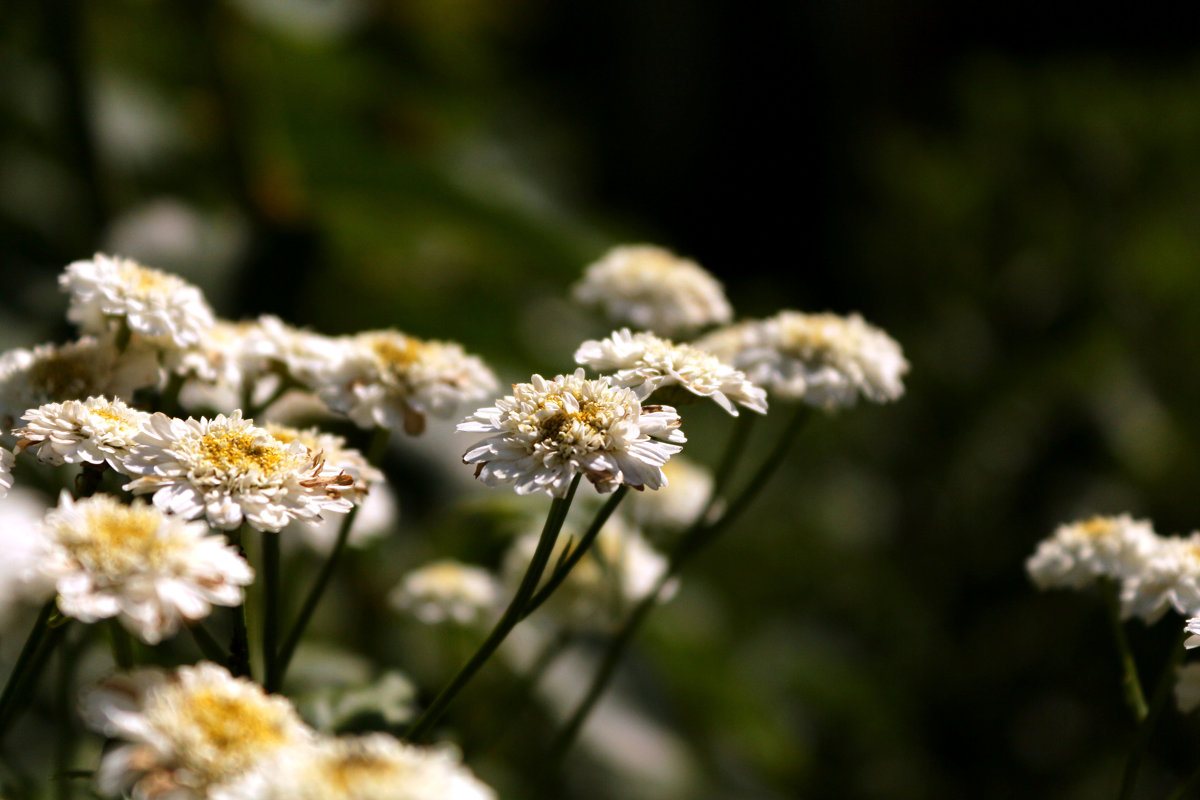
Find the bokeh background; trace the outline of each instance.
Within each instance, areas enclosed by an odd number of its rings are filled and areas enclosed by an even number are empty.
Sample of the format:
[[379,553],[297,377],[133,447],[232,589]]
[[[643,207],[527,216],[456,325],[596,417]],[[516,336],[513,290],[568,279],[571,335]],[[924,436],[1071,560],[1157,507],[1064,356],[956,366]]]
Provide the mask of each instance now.
[[[449,717],[470,764],[509,798],[1084,798],[1113,796],[1131,736],[1111,635],[1096,597],[1034,592],[1022,561],[1061,520],[1124,511],[1151,518],[1164,534],[1200,527],[1200,56],[1191,22],[1150,6],[1090,5],[1087,14],[1026,0],[983,6],[935,0],[747,4],[619,0],[591,7],[545,0],[109,0],[0,1],[0,347],[69,337],[55,277],[68,262],[104,249],[188,276],[227,318],[270,312],[332,335],[380,326],[464,342],[510,380],[567,369],[578,341],[605,329],[567,304],[568,287],[585,265],[616,242],[653,241],[696,259],[721,278],[741,318],[788,308],[860,312],[900,340],[912,365],[907,397],[891,407],[864,407],[812,423],[758,508],[687,572],[679,596],[650,622],[616,688],[638,719],[572,760],[572,779],[550,791],[535,776],[553,714],[536,708],[511,721],[488,703],[508,678],[494,668]],[[451,658],[437,639],[385,610],[381,597],[416,556],[494,557],[498,534],[477,506],[452,507],[445,477],[464,443],[435,433],[425,445],[394,448],[387,469],[400,484],[404,526],[384,550],[357,556],[317,630],[435,688]],[[1153,740],[1140,796],[1161,797],[1200,762],[1200,730],[1175,715]],[[1179,627],[1174,616],[1153,629],[1132,628],[1134,644],[1151,676]],[[699,457],[712,456],[728,426],[717,414],[690,432]]]

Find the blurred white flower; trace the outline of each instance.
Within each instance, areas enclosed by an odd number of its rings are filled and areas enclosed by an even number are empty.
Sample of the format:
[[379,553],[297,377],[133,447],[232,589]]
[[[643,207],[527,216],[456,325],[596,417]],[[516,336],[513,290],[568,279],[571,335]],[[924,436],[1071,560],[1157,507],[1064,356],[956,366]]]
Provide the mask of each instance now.
[[695,345],[715,353],[728,363],[744,371],[749,379],[778,397],[828,409],[854,406],[860,396],[877,403],[897,400],[905,392],[902,380],[909,367],[898,344],[882,330],[868,324],[857,313],[846,317],[829,313],[809,314],[793,311],[784,311],[768,319],[743,323],[711,333],[697,341]]
[[12,432],[19,437],[17,452],[31,447],[39,460],[54,465],[82,463],[99,464],[107,463],[117,470],[134,445],[142,424],[151,414],[130,407],[119,399],[108,399],[100,395],[83,401],[71,400],[60,403],[49,403],[27,411],[22,418],[28,424]]
[[[395,531],[400,519],[400,508],[394,492],[387,482],[381,482],[372,486],[368,492],[357,492],[353,495],[359,507],[348,534],[347,546],[354,548],[363,548]],[[335,544],[345,518],[330,516],[317,522],[294,521],[280,532],[285,537],[283,544],[285,548],[292,544],[309,548],[313,552],[322,556],[328,556]]]
[[662,467],[669,484],[654,492],[636,494],[626,499],[626,507],[632,519],[639,525],[670,530],[681,530],[694,523],[706,505],[713,490],[714,480],[710,470],[682,456],[675,456]]
[[599,307],[613,320],[667,336],[690,332],[707,325],[727,323],[732,317],[732,310],[719,281],[693,261],[681,258],[662,248],[650,245],[627,245],[613,248],[598,261],[588,266],[583,277],[572,289],[573,298],[583,305]]
[[452,560],[440,560],[408,573],[389,596],[389,603],[399,610],[408,612],[425,624],[437,624],[449,620],[465,625],[480,621],[494,609],[500,600],[499,586],[495,578],[488,570]]
[[197,344],[214,325],[213,312],[197,287],[176,276],[143,266],[131,260],[97,253],[93,259],[73,262],[59,278],[60,286],[71,294],[67,317],[85,333],[100,336],[110,333],[123,322],[131,332],[157,343],[179,347]]
[[253,582],[253,570],[222,536],[213,534],[204,522],[188,522],[140,502],[127,506],[107,494],[75,501],[64,491],[58,507],[47,514],[43,526],[47,550],[39,568],[56,585],[61,613],[89,623],[114,616],[146,643],[155,644],[176,632],[181,622],[196,621],[210,614],[212,605],[235,606],[243,601],[243,587]]
[[388,734],[372,733],[357,737],[321,738],[308,745],[282,751],[274,758],[264,763],[251,775],[213,796],[215,800],[495,800],[496,794],[462,765],[456,753],[446,748],[424,748],[403,743]]
[[1136,616],[1152,623],[1170,608],[1185,616],[1200,615],[1200,533],[1187,537],[1158,537],[1156,547],[1150,549],[1141,563],[1126,563],[1126,573],[1121,576],[1120,596],[1123,615],[1128,618]]
[[152,350],[131,346],[121,353],[113,343],[84,338],[64,345],[40,345],[32,349],[14,349],[0,355],[0,427],[7,431],[26,410],[48,403],[85,399],[94,395],[130,400],[137,389],[157,385],[161,377],[157,356]]
[[414,436],[424,430],[426,416],[449,417],[460,413],[463,406],[491,396],[498,386],[496,378],[480,358],[467,354],[457,343],[423,340],[390,330],[364,332],[341,340],[344,357],[334,370],[321,376],[315,388],[330,408],[346,415],[360,427],[400,428]]
[[631,388],[643,401],[659,388],[678,386],[698,396],[711,398],[730,415],[738,416],[735,402],[759,413],[767,413],[766,392],[750,382],[742,372],[722,362],[716,355],[688,344],[677,344],[649,333],[632,333],[627,329],[623,329],[602,340],[585,341],[573,356],[576,362],[603,373],[616,370],[610,377],[614,385]]
[[205,800],[283,748],[298,745],[311,737],[311,731],[302,724],[290,703],[282,696],[269,696],[251,680],[232,677],[224,668],[206,662],[168,672],[157,669],[142,669],[112,677],[84,693],[81,710],[88,725],[105,736],[127,742],[106,752],[95,777],[100,792],[106,794],[131,793],[134,798],[173,800]]
[[[651,593],[668,568],[667,559],[647,543],[640,531],[614,516],[603,526],[587,552],[575,565],[566,579],[546,603],[548,611],[566,625],[586,627],[607,627],[623,621],[626,611]],[[504,559],[504,574],[507,582],[515,586],[523,576],[540,538],[539,533],[531,531],[515,541]],[[581,531],[569,525],[564,527],[549,560],[550,565],[556,564],[570,542],[578,543]],[[677,590],[677,581],[671,580],[658,597],[660,602],[668,601]]]
[[14,461],[14,455],[12,451],[0,448],[0,498],[4,498],[15,482],[11,471]]
[[587,380],[582,369],[547,380],[535,374],[530,383],[513,384],[513,394],[498,400],[495,406],[481,408],[457,426],[459,431],[494,434],[466,452],[463,462],[478,465],[476,475],[488,486],[511,484],[518,494],[541,492],[557,497],[563,497],[576,473],[581,473],[601,492],[611,491],[623,484],[636,488],[659,488],[667,483],[661,468],[686,439],[679,429],[679,416],[671,406],[643,406],[631,390],[612,386],[609,379]]
[[125,487],[136,494],[153,493],[154,505],[189,519],[204,516],[212,526],[230,531],[245,522],[260,530],[277,532],[293,519],[317,521],[324,511],[347,513],[353,505],[342,493],[353,487],[354,478],[327,466],[319,453],[312,452],[297,440],[285,445],[235,411],[232,415],[186,420],[174,419],[160,413],[152,415],[139,435],[138,444],[124,462],[124,471],[138,477]]
[[[0,551],[4,554],[0,561],[0,641],[6,640],[9,626],[23,609],[42,604],[54,596],[54,584],[39,568],[44,562],[45,552],[44,539],[38,535],[47,504],[40,494],[19,487],[10,491],[0,505]],[[13,636],[19,645],[23,632]]]
[[1081,589],[1104,577],[1120,581],[1143,570],[1151,556],[1159,550],[1161,540],[1148,521],[1135,521],[1128,514],[1115,517],[1096,516],[1086,520],[1058,526],[1052,536],[1040,542],[1034,554],[1026,561],[1026,568],[1035,585],[1040,589],[1062,588]]

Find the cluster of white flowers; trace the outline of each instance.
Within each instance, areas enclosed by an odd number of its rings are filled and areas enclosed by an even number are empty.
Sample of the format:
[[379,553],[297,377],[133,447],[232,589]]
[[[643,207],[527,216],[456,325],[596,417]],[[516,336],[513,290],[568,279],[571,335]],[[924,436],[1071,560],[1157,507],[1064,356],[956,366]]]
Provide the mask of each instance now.
[[1133,520],[1128,514],[1114,517],[1100,516],[1058,527],[1052,536],[1042,541],[1025,565],[1031,578],[1040,589],[1062,588],[1082,589],[1104,578],[1118,586],[1122,615],[1126,618],[1136,617],[1150,622],[1157,621],[1169,608],[1184,616],[1200,614],[1200,534],[1184,537],[1168,537],[1157,535],[1148,521]]
[[776,397],[830,409],[855,405],[860,395],[873,402],[882,403],[898,399],[905,392],[902,380],[909,367],[898,344],[882,330],[868,324],[857,313],[846,317],[829,313],[809,314],[793,311],[784,311],[768,319],[744,322],[716,331],[696,341],[698,346],[715,353],[726,362],[742,370],[753,383],[764,387]]
[[612,248],[603,258],[587,267],[584,276],[572,289],[573,297],[582,304],[599,307],[613,320],[668,336],[691,332],[708,325],[728,323],[732,318],[732,309],[718,280],[694,262],[681,258],[662,248],[650,245],[629,245]]
[[737,416],[736,403],[761,414],[767,411],[766,392],[749,381],[744,373],[724,363],[714,354],[686,344],[677,344],[649,333],[633,333],[623,328],[606,339],[583,342],[574,357],[576,362],[601,372],[616,371],[609,377],[614,385],[633,389],[642,401],[659,389],[677,386],[698,396],[712,398],[719,406],[732,415]]
[[494,800],[494,793],[475,778],[449,750],[426,749],[403,744],[383,733],[337,739],[320,736],[303,723],[287,699],[266,694],[255,682],[233,677],[223,668],[207,662],[170,671],[144,669],[114,676],[84,694],[83,709],[87,724],[107,736],[124,742],[104,755],[95,780],[102,794],[182,800]]
[[512,394],[497,401],[496,405],[478,410],[457,427],[459,431],[494,434],[466,452],[463,461],[478,466],[476,475],[488,485],[511,484],[518,494],[541,492],[558,497],[564,496],[574,476],[580,472],[601,492],[613,491],[618,485],[656,489],[667,482],[661,468],[685,440],[678,415],[671,406],[643,406],[631,390],[613,386],[609,379],[587,380],[581,368],[571,375],[561,375],[549,380],[535,374],[530,383],[514,384]]

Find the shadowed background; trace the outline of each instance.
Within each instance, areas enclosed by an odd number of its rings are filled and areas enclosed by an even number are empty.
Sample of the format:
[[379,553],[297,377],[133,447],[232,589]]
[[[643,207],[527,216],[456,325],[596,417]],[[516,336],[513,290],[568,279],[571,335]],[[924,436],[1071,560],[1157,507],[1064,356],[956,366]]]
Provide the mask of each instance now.
[[[101,248],[177,272],[201,285],[223,317],[271,313],[330,334],[380,327],[463,342],[510,380],[567,369],[578,341],[605,328],[579,319],[565,297],[583,267],[614,243],[651,240],[694,258],[721,278],[740,317],[790,309],[858,311],[900,340],[912,365],[907,396],[893,407],[863,407],[812,424],[757,509],[686,574],[680,596],[651,620],[621,688],[684,756],[684,778],[613,777],[614,765],[580,752],[564,798],[762,798],[1101,797],[1113,794],[1132,727],[1121,701],[1114,649],[1097,599],[1033,591],[1022,561],[1059,521],[1127,510],[1171,534],[1197,526],[1200,428],[1200,238],[1200,60],[1188,21],[1142,8],[1134,18],[1098,5],[1082,16],[1028,2],[983,9],[945,2],[769,4],[616,1],[591,10],[541,0],[265,0],[0,3],[0,300],[4,349],[70,336],[54,278],[67,263]],[[536,710],[513,723],[502,745],[471,749],[507,723],[486,707],[498,670],[451,712],[469,763],[511,798],[539,796],[536,747],[550,722]],[[398,454],[388,470],[403,479],[404,536],[427,537],[422,550],[449,555],[488,551],[473,540],[470,514],[447,512],[419,457]],[[1193,721],[1173,717],[1153,743],[1144,796],[1159,797],[1200,761],[1200,737]],[[389,640],[426,641],[385,612],[323,623],[380,660],[406,669],[420,659]],[[377,605],[388,586],[365,554],[341,591]],[[1175,617],[1133,637],[1150,675],[1177,631]],[[728,423],[714,414],[692,437],[710,458]],[[428,692],[441,672],[417,675]]]

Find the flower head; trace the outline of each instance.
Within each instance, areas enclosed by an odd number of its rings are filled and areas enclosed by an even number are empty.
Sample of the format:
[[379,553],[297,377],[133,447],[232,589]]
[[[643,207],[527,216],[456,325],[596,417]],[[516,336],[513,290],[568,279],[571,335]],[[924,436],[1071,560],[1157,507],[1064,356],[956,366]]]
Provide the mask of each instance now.
[[432,749],[405,744],[386,734],[375,733],[357,737],[322,738],[310,745],[288,750],[218,796],[215,800],[495,800],[494,792],[474,777],[453,752],[444,748]]
[[32,447],[40,461],[52,464],[75,463],[108,464],[116,470],[134,445],[142,424],[149,418],[150,414],[131,408],[119,399],[89,397],[86,401],[70,400],[60,403],[49,403],[27,411],[22,418],[28,423],[13,433],[21,438],[17,445],[18,451]]
[[1115,517],[1096,516],[1086,520],[1059,526],[1052,536],[1040,542],[1035,553],[1026,561],[1026,569],[1038,589],[1063,588],[1080,589],[1093,583],[1101,577],[1119,581],[1142,572],[1151,556],[1159,551],[1161,540],[1148,521],[1135,521],[1128,514]]
[[463,406],[490,396],[498,385],[495,376],[478,357],[468,355],[457,343],[423,340],[391,330],[365,332],[342,340],[344,357],[334,370],[323,376],[316,387],[321,398],[334,410],[345,414],[360,427],[403,428],[408,434],[423,432],[426,415],[449,417],[459,413]]
[[735,402],[759,413],[767,413],[766,391],[751,383],[742,372],[722,362],[716,355],[687,344],[677,344],[649,333],[633,333],[623,328],[606,339],[583,342],[574,357],[576,362],[601,372],[617,370],[610,376],[614,385],[633,389],[643,401],[659,388],[679,386],[698,396],[709,397],[729,413],[737,417]]
[[187,522],[139,502],[126,506],[107,494],[76,501],[64,492],[58,507],[47,514],[43,526],[48,549],[41,571],[58,586],[59,606],[64,614],[88,622],[115,616],[144,641],[153,645],[176,631],[181,621],[194,621],[209,615],[212,604],[230,606],[242,603],[243,589],[253,578],[253,572],[240,555],[202,522]]
[[626,508],[633,520],[641,525],[672,530],[681,530],[694,523],[708,502],[713,489],[714,480],[711,471],[682,456],[677,456],[662,467],[670,484],[655,492],[644,493],[628,498]]
[[779,397],[829,409],[854,406],[860,395],[876,403],[897,400],[904,392],[902,378],[909,366],[898,344],[883,331],[868,324],[857,313],[846,317],[829,313],[813,314],[785,311],[765,320],[743,323],[712,333],[695,344],[715,353],[728,363],[744,371],[749,379]]
[[125,487],[137,494],[153,492],[154,505],[189,519],[204,515],[212,526],[231,530],[245,521],[262,531],[278,531],[293,519],[317,521],[323,511],[345,513],[353,506],[341,493],[353,486],[354,478],[327,467],[320,453],[313,452],[296,440],[287,445],[235,412],[231,416],[182,420],[155,413],[146,423],[134,449],[124,463],[124,471],[139,476]]
[[59,279],[60,286],[71,294],[67,317],[86,333],[100,335],[110,332],[114,322],[126,324],[130,331],[158,343],[179,347],[197,344],[214,323],[212,311],[198,288],[176,276],[140,265],[132,260],[97,253],[92,260],[81,260],[70,264]]
[[576,473],[581,473],[601,492],[611,491],[620,485],[656,489],[666,484],[662,467],[672,455],[683,449],[677,444],[685,441],[676,410],[667,406],[643,406],[631,390],[613,386],[608,379],[587,380],[581,370],[549,380],[535,374],[530,383],[514,384],[512,394],[497,401],[497,405],[480,409],[457,426],[459,431],[494,434],[466,452],[463,462],[478,465],[476,475],[488,485],[512,484],[518,494],[541,492],[562,498]]
[[732,316],[732,310],[719,281],[693,261],[683,259],[662,248],[650,245],[632,245],[613,248],[600,260],[588,266],[582,279],[572,288],[573,297],[582,304],[601,307],[611,319],[664,335],[693,331],[707,325],[728,323]]
[[406,575],[390,596],[390,602],[397,609],[410,612],[422,622],[435,625],[449,619],[460,624],[469,624],[477,621],[496,606],[499,600],[499,586],[492,574],[483,568],[471,566],[452,560],[442,560],[427,565]]
[[83,713],[88,725],[107,736],[128,742],[106,753],[96,776],[102,793],[117,794],[132,789],[132,797],[195,800],[207,798],[284,748],[297,746],[312,736],[286,698],[267,695],[260,686],[246,679],[234,678],[223,668],[208,662],[167,672],[156,669],[144,669],[112,677],[84,694]]

